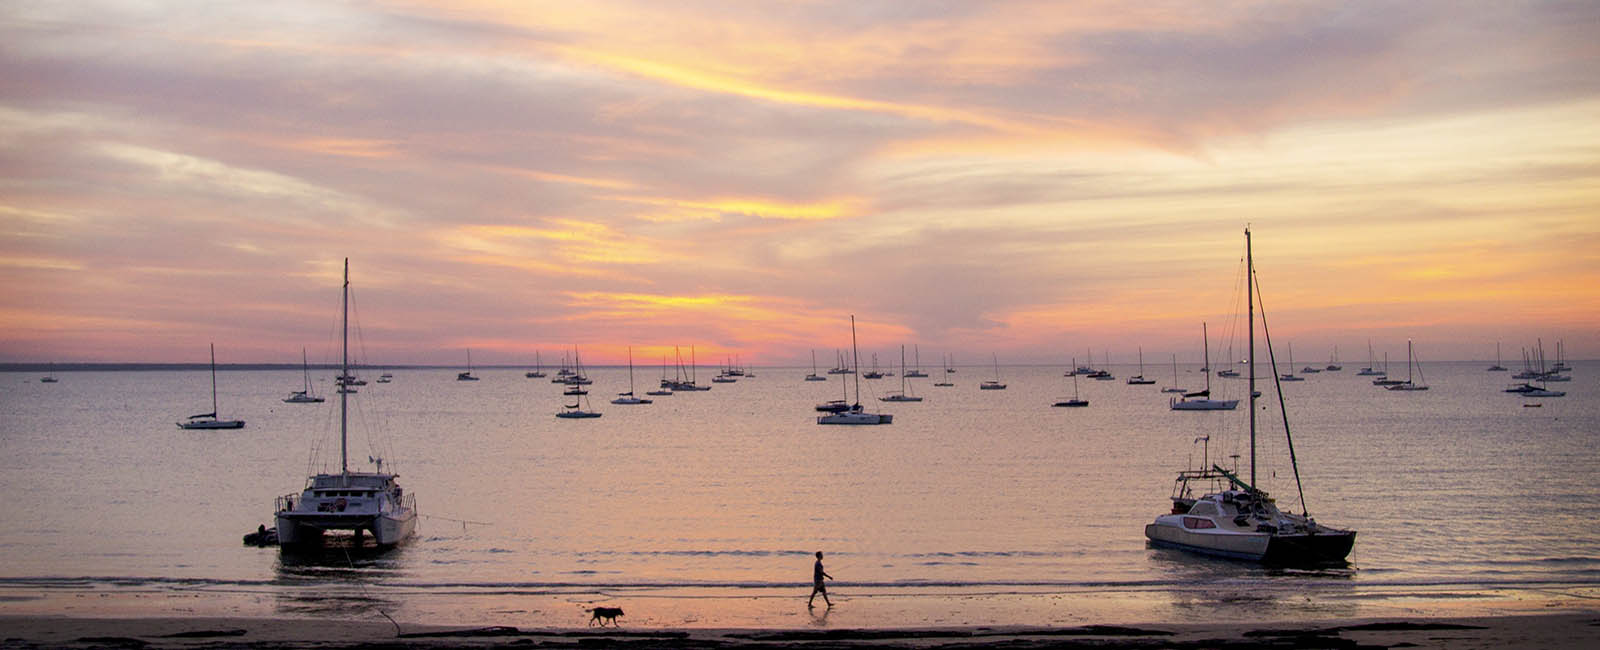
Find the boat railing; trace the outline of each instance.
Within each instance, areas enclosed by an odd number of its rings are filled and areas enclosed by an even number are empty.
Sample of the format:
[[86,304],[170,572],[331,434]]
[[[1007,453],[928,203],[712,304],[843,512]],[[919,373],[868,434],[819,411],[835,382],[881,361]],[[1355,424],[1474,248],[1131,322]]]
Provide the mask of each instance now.
[[290,493],[276,498],[275,508],[275,512],[293,511],[295,500],[301,496],[299,493]]

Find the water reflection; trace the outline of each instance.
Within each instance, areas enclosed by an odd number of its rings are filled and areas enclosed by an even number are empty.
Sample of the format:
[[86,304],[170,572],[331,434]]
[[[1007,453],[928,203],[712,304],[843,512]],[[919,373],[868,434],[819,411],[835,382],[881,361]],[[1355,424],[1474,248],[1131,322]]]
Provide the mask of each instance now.
[[1159,579],[1174,615],[1185,620],[1237,619],[1252,617],[1354,616],[1358,606],[1348,598],[1355,590],[1355,569],[1344,561],[1309,567],[1284,567],[1203,555],[1153,546],[1149,547],[1149,563]]
[[384,583],[405,576],[408,555],[404,547],[384,548],[359,544],[347,539],[330,538],[324,547],[285,549],[280,551],[274,583],[275,609],[281,614],[324,617],[332,616],[349,617],[393,613],[405,603],[383,589]]

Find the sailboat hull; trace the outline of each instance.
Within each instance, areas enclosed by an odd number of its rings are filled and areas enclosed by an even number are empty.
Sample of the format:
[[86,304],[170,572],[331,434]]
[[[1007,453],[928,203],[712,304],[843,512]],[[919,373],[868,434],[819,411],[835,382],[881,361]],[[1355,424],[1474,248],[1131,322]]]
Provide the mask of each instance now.
[[180,422],[176,425],[183,429],[196,430],[209,430],[240,429],[245,426],[245,421],[241,420],[205,420],[201,421]]
[[1175,399],[1169,401],[1171,410],[1193,410],[1197,411],[1214,410],[1235,410],[1240,400],[1223,400],[1197,399],[1179,400]]
[[409,509],[402,513],[382,516],[329,514],[318,516],[310,516],[282,513],[276,517],[279,546],[319,546],[323,544],[326,532],[332,530],[359,531],[371,535],[377,546],[396,546],[414,535],[417,517],[415,511]]
[[1153,545],[1219,557],[1282,565],[1311,565],[1344,561],[1352,549],[1356,533],[1352,531],[1338,531],[1310,534],[1237,533],[1214,528],[1207,532],[1189,530],[1157,521],[1146,526],[1146,536]]
[[893,414],[876,414],[860,412],[842,412],[818,417],[816,422],[820,425],[873,425],[892,424]]

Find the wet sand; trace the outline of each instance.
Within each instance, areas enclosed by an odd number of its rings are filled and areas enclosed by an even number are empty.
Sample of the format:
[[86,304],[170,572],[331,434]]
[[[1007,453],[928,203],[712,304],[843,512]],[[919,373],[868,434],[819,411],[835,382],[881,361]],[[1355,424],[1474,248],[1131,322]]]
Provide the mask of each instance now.
[[385,622],[274,618],[88,618],[0,615],[0,638],[6,648],[104,647],[161,649],[212,648],[405,648],[596,647],[715,648],[759,647],[780,650],[818,648],[1093,648],[1106,650],[1170,648],[1224,648],[1242,650],[1276,648],[1515,648],[1588,649],[1600,645],[1600,612],[1486,617],[1319,621],[1313,623],[1093,625],[1062,627],[951,627],[941,628],[740,630],[724,629],[570,628],[467,627],[396,625]]

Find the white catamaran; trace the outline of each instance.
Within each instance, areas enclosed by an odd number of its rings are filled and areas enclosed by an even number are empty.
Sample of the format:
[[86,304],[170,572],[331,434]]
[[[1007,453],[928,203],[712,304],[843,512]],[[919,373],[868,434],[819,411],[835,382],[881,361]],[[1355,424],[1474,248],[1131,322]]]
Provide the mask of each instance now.
[[[1249,406],[1250,468],[1249,482],[1213,463],[1203,469],[1180,471],[1171,496],[1172,509],[1144,528],[1151,544],[1211,555],[1277,564],[1308,565],[1342,562],[1352,549],[1356,532],[1328,527],[1317,523],[1304,508],[1304,488],[1300,488],[1301,514],[1282,512],[1266,492],[1256,487],[1256,410],[1254,330],[1254,271],[1250,251],[1250,232],[1246,229],[1246,291],[1249,308],[1249,376],[1251,397]],[[1297,487],[1301,484],[1285,414],[1285,432]],[[1191,484],[1222,485],[1222,489],[1195,498]],[[1270,332],[1266,335],[1270,355]]]
[[[417,516],[414,495],[406,494],[395,481],[397,475],[383,472],[383,459],[368,458],[377,465],[375,472],[351,472],[348,461],[348,393],[340,390],[340,471],[336,473],[321,473],[310,476],[302,493],[278,497],[276,505],[276,533],[281,547],[322,544],[328,531],[351,531],[357,542],[368,532],[379,547],[392,547],[408,539],[415,531]],[[341,303],[342,313],[341,376],[348,376],[349,365],[348,334],[349,274],[346,258]]]

